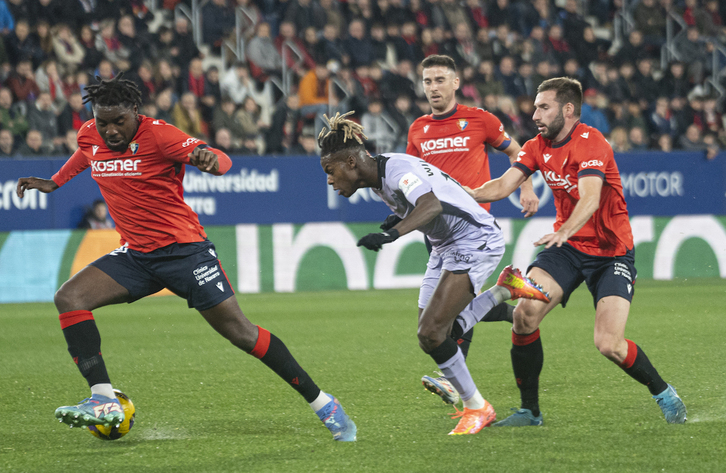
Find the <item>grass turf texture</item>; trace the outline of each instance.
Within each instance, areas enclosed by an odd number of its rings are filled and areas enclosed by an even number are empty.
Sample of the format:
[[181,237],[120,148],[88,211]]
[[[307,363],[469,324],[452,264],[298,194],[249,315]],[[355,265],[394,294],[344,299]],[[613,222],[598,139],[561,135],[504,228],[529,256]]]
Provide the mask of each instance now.
[[[52,304],[0,305],[0,407],[0,471],[61,472],[97,469],[108,471],[378,471],[389,472],[441,470],[451,471],[566,472],[595,471],[622,472],[714,472],[726,469],[726,380],[723,308],[726,284],[720,280],[663,282],[641,281],[625,335],[640,344],[663,376],[676,387],[689,408],[687,425],[668,425],[648,391],[599,354],[591,341],[594,313],[588,291],[580,288],[565,309],[555,309],[542,324],[545,364],[541,379],[541,405],[546,425],[536,428],[489,428],[474,436],[447,436],[456,423],[445,414],[453,410],[421,387],[419,377],[432,372],[436,365],[418,349],[416,337],[416,290],[239,295],[241,306],[250,319],[277,334],[323,389],[337,395],[358,426],[357,444],[336,443],[302,399],[257,360],[237,350],[219,336],[181,298],[157,298],[96,310],[95,316],[103,337],[103,351],[114,386],[128,394],[137,407],[136,425],[124,439],[104,443],[82,429],[70,429],[53,419],[54,408],[86,398],[89,390],[68,355]],[[519,401],[510,366],[510,325],[504,322],[478,325],[468,362],[475,380],[502,420]]]

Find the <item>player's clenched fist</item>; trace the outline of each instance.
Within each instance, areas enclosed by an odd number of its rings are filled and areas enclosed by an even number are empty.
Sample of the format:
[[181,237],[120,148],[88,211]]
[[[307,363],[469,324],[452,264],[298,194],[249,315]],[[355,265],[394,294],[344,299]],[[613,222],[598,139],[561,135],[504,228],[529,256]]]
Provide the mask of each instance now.
[[19,178],[16,191],[19,198],[23,198],[25,190],[36,189],[44,193],[49,193],[59,188],[59,186],[52,180],[32,177]]
[[200,171],[212,173],[216,173],[219,169],[219,164],[217,155],[208,149],[197,147],[190,153],[188,155],[190,159],[190,164],[197,167]]

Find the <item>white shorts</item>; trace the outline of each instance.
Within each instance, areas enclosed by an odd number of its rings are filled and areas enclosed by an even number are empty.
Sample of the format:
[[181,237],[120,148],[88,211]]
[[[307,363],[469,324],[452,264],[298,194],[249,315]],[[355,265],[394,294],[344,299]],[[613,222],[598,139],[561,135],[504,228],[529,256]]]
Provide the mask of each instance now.
[[422,309],[426,307],[429,300],[437,286],[443,269],[454,273],[467,273],[473,288],[474,294],[478,294],[489,276],[491,276],[499,264],[505,251],[505,246],[480,249],[474,246],[475,242],[463,240],[462,244],[456,244],[446,247],[441,254],[434,249],[430,256],[420,289],[418,307]]

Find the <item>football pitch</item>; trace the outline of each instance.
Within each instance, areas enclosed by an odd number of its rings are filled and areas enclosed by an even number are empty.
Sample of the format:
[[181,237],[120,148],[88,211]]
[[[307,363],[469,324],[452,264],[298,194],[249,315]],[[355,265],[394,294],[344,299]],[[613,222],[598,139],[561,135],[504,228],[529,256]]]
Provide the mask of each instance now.
[[[566,309],[555,309],[541,325],[545,362],[540,382],[544,426],[527,428],[488,428],[476,435],[447,436],[456,423],[446,415],[454,410],[423,389],[419,379],[437,367],[419,348],[416,337],[416,290],[237,295],[244,312],[251,320],[279,336],[322,389],[337,396],[358,426],[357,443],[336,443],[301,397],[262,364],[225,341],[179,298],[159,297],[97,310],[94,314],[102,335],[103,354],[114,386],[129,395],[136,407],[136,424],[128,435],[117,441],[100,441],[85,431],[58,423],[52,415],[56,407],[81,401],[90,391],[68,355],[53,304],[0,304],[0,472],[130,471],[135,472],[305,472],[309,471],[446,472],[726,472],[726,325],[724,318],[726,283],[718,278],[669,282],[639,281],[625,336],[640,344],[663,377],[677,388],[689,411],[686,425],[668,425],[647,390],[598,353],[592,342],[594,314],[591,298],[583,285],[573,296]],[[468,362],[477,385],[502,420],[519,401],[509,358],[511,324],[500,322],[478,324]]]

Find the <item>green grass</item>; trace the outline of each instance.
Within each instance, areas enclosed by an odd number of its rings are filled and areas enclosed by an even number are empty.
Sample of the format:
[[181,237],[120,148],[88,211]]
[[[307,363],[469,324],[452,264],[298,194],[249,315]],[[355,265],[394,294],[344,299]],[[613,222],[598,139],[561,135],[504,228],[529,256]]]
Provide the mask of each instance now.
[[[675,385],[689,408],[687,425],[667,425],[647,391],[599,354],[592,343],[593,307],[585,287],[577,291],[566,308],[553,311],[541,326],[546,365],[541,376],[541,406],[546,419],[544,427],[487,429],[474,436],[447,437],[455,422],[445,415],[452,410],[420,387],[420,377],[435,370],[434,362],[418,349],[416,337],[416,290],[239,295],[241,306],[250,319],[277,334],[323,389],[336,394],[359,426],[357,444],[337,444],[300,397],[257,360],[237,350],[221,338],[180,298],[153,298],[94,312],[103,337],[103,351],[114,385],[132,397],[137,409],[136,424],[129,435],[115,442],[100,441],[82,429],[70,429],[53,419],[54,408],[86,398],[88,389],[68,355],[52,304],[0,305],[0,471],[57,472],[81,471],[238,472],[376,471],[381,472],[433,471],[582,472],[714,472],[726,470],[726,331],[723,316],[726,282],[710,280],[665,282],[640,281],[626,334],[641,345],[665,379]],[[505,323],[479,324],[468,363],[479,388],[503,419],[519,400],[509,361],[510,325]]]

